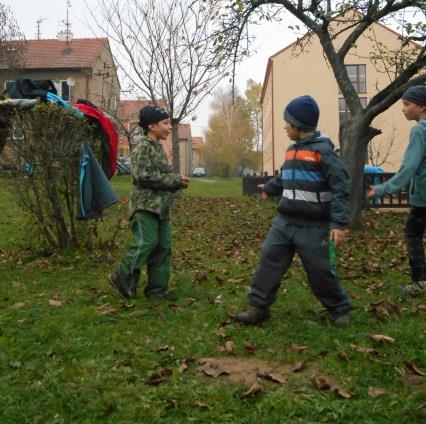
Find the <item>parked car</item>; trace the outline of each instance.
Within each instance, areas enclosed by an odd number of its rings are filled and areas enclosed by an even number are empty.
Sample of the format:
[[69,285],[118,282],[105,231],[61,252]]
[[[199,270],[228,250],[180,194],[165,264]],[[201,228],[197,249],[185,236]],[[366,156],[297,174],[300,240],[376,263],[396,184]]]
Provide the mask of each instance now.
[[205,169],[202,167],[197,167],[193,169],[192,176],[197,177],[202,177],[206,175]]

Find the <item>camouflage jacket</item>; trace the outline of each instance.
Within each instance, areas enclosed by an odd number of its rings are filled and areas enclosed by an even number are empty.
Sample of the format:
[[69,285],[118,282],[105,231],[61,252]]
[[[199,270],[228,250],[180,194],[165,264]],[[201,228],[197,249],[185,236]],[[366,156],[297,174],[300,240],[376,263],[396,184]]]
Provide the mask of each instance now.
[[170,210],[175,194],[181,187],[181,175],[173,174],[171,165],[168,164],[166,155],[161,144],[144,136],[134,149],[131,156],[131,163],[132,187],[129,204],[129,214],[130,219],[136,211],[143,210],[155,213],[159,215],[161,219],[168,219]]

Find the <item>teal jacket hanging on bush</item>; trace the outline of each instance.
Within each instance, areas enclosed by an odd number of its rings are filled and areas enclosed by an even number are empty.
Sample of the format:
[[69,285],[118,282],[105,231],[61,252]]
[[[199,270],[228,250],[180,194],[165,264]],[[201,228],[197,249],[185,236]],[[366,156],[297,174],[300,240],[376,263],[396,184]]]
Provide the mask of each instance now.
[[107,178],[88,145],[82,144],[82,156],[80,170],[79,190],[80,189],[79,207],[77,215],[77,219],[88,219],[100,216],[102,210],[117,202],[118,198]]

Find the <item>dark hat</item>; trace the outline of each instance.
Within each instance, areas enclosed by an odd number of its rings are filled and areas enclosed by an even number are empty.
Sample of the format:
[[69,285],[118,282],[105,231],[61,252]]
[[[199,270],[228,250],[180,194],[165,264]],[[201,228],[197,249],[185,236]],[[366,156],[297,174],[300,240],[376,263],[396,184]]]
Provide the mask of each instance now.
[[290,123],[300,130],[307,131],[315,131],[318,123],[320,110],[317,103],[312,97],[308,95],[304,95],[296,98],[291,101],[286,107],[284,111],[284,120]]
[[403,93],[402,98],[403,99],[417,104],[422,106],[426,106],[426,86],[424,85],[417,85],[409,88]]
[[158,106],[148,105],[140,109],[139,114],[139,126],[143,128],[144,130],[148,130],[148,126],[152,124],[156,123],[169,118],[168,113],[162,108]]

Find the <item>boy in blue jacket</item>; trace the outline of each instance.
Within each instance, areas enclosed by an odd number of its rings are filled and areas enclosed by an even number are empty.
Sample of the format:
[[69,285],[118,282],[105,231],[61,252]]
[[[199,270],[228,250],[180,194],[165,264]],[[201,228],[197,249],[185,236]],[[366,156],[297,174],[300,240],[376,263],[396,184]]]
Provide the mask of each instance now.
[[406,244],[411,271],[412,283],[403,287],[403,291],[412,295],[426,295],[426,270],[423,238],[426,226],[426,86],[416,85],[406,90],[402,96],[403,112],[407,120],[417,121],[410,134],[409,143],[399,170],[392,178],[383,184],[372,186],[367,194],[368,199],[376,196],[381,197],[387,194],[397,193],[410,183],[409,199],[411,210],[405,228]]
[[348,195],[348,177],[343,164],[334,151],[334,147],[329,138],[320,134],[316,129],[319,117],[319,107],[311,96],[301,96],[292,100],[284,110],[285,129],[289,138],[295,142],[287,150],[284,163],[279,174],[265,184],[262,195],[265,199],[272,196],[282,195],[278,205],[278,215],[272,220],[271,228],[261,250],[259,263],[253,278],[247,310],[236,315],[235,319],[245,324],[257,324],[270,318],[269,308],[275,300],[283,276],[289,267],[295,254],[299,254],[311,288],[317,298],[328,311],[331,321],[337,327],[343,327],[349,323],[348,312],[352,308],[350,299],[341,286],[335,269],[334,258],[334,248],[345,241],[344,229],[347,223]]

